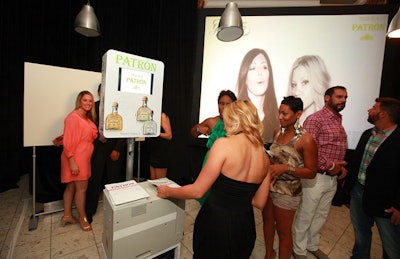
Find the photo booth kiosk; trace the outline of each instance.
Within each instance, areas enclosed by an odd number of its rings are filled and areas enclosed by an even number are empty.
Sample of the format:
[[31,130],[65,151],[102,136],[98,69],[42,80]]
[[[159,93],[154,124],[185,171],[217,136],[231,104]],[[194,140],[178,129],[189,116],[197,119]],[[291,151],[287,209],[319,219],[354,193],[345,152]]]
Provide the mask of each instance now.
[[122,259],[127,258],[132,259],[153,258],[166,252],[174,249],[175,259],[179,258],[180,254],[180,242],[183,234],[185,211],[185,200],[169,199],[162,199],[157,196],[157,188],[147,181],[139,183],[149,195],[150,197],[118,205],[114,205],[109,192],[104,188],[104,222],[102,240],[103,249],[107,258]]

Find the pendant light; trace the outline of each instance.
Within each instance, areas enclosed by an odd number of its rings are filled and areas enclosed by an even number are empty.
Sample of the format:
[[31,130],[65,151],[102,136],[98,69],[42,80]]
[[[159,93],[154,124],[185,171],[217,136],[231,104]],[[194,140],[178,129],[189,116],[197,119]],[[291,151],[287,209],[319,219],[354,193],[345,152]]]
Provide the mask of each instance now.
[[90,4],[90,2],[87,3],[87,4],[83,6],[81,10],[75,19],[74,26],[75,31],[85,36],[90,37],[95,37],[100,36],[101,32],[100,31],[100,26],[98,20],[96,16],[93,8]]
[[243,34],[243,25],[241,15],[238,8],[237,4],[233,2],[229,2],[226,6],[225,10],[221,16],[217,33],[217,38],[222,41],[227,42],[236,40],[240,38]]
[[400,38],[400,7],[398,11],[391,21],[389,27],[388,26],[387,36],[390,38]]

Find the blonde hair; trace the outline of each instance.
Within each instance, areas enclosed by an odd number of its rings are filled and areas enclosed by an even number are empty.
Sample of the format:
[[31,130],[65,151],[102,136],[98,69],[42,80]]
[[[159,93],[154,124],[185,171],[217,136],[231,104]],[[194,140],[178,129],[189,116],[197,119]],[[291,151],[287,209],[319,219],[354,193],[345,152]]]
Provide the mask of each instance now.
[[317,55],[305,55],[296,59],[292,66],[289,77],[288,95],[294,95],[294,93],[291,85],[292,83],[293,73],[295,69],[302,66],[308,71],[310,84],[315,94],[313,97],[313,99],[317,107],[317,109],[321,109],[324,105],[324,93],[330,86],[331,77],[330,76],[324,62],[322,58]]
[[263,125],[259,118],[258,113],[256,108],[252,102],[248,100],[238,100],[227,105],[224,109],[223,113],[223,117],[225,122],[230,122],[230,127],[226,131],[226,135],[229,136],[237,134],[243,132],[249,139],[253,144],[258,144],[263,145],[263,141],[262,137],[263,131]]
[[96,114],[94,101],[94,97],[92,93],[88,91],[84,90],[86,91],[81,91],[78,95],[76,99],[75,106],[75,110],[78,110],[80,107],[80,102],[84,95],[89,95],[91,96],[93,100],[93,104],[91,109],[90,111],[86,113],[86,116],[93,121],[95,121],[97,116]]

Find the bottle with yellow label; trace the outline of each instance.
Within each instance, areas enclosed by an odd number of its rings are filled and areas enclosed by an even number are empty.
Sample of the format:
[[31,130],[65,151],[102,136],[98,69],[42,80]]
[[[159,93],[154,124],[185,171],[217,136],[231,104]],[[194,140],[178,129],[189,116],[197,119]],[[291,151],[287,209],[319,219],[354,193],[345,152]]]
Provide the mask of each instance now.
[[122,130],[122,116],[118,114],[118,104],[117,102],[113,102],[112,107],[112,113],[108,114],[106,118],[106,124],[105,126],[106,130]]
[[137,111],[137,121],[144,121],[144,122],[149,120],[151,116],[152,111],[148,106],[147,108],[147,103],[148,99],[147,96],[144,96],[142,99],[142,106],[139,107]]

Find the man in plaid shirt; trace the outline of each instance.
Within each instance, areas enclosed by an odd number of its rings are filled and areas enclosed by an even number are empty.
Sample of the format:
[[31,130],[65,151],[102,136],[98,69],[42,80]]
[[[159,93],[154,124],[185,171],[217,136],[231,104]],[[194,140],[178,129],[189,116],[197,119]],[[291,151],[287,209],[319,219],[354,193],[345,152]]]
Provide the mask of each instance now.
[[317,144],[318,150],[318,175],[313,179],[302,179],[303,191],[302,200],[295,221],[294,258],[306,258],[307,250],[318,258],[330,258],[318,248],[320,235],[319,233],[327,218],[332,200],[335,194],[337,186],[337,178],[341,179],[345,177],[347,173],[344,159],[347,146],[347,136],[342,124],[342,116],[339,112],[345,108],[347,97],[347,91],[345,87],[341,86],[335,86],[326,90],[324,97],[325,105],[322,109],[307,117],[303,126],[314,138]]

